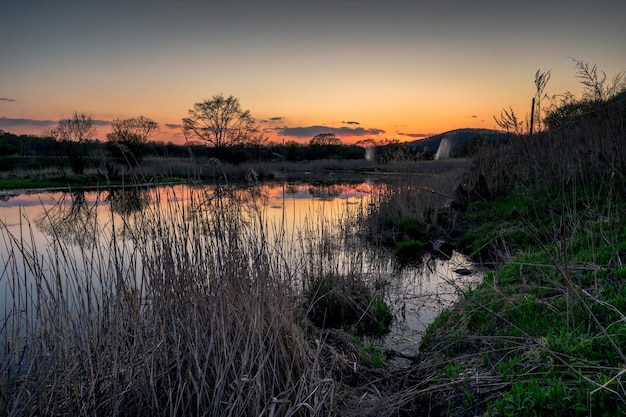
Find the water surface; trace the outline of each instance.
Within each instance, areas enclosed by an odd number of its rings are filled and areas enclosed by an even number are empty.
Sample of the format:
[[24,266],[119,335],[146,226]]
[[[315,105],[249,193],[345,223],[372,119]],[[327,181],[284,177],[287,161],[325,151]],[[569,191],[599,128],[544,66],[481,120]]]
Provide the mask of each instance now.
[[[192,187],[186,185],[83,192],[38,192],[4,197],[0,204],[1,237],[4,242],[0,248],[0,260],[4,268],[0,271],[0,316],[11,309],[17,296],[28,298],[28,288],[34,284],[26,278],[16,283],[16,276],[21,275],[34,261],[23,258],[18,248],[23,246],[40,258],[72,258],[56,260],[83,269],[87,278],[99,264],[90,248],[112,246],[111,236],[128,241],[135,225],[142,222],[142,214],[151,208],[163,207],[162,212],[173,215],[172,210],[200,210],[203,204],[229,204],[230,197],[245,201],[246,210],[237,205],[238,215],[263,224],[262,232],[267,240],[274,243],[277,254],[292,264],[291,269],[297,273],[307,257],[320,255],[304,252],[317,250],[315,241],[309,244],[303,240],[328,240],[333,249],[323,260],[326,268],[340,274],[356,270],[367,278],[392,307],[395,318],[390,332],[380,341],[384,347],[410,356],[417,353],[421,334],[441,310],[456,299],[458,290],[479,279],[481,274],[460,275],[454,270],[474,268],[469,259],[455,252],[450,260],[427,255],[414,265],[400,265],[391,250],[363,245],[350,221],[375,201],[384,184],[365,182],[357,184],[327,184],[321,185],[278,183],[229,190],[230,195],[212,186]],[[63,269],[54,267],[53,261],[34,262],[52,273]],[[141,259],[132,259],[134,269],[141,270]],[[196,198],[191,208],[192,195],[202,194],[201,205]],[[102,259],[108,256],[99,252]]]

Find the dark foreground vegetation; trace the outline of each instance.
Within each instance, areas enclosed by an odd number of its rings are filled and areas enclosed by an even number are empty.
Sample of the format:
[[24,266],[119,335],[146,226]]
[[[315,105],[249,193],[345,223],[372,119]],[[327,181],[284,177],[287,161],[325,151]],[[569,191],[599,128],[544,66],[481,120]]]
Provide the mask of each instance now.
[[[595,68],[577,62],[586,95],[537,107],[533,121],[520,121],[512,111],[505,111],[497,121],[513,135],[506,143],[488,141],[473,155],[471,168],[451,164],[428,165],[440,175],[406,175],[378,195],[375,202],[342,219],[341,235],[363,237],[363,244],[396,248],[399,253],[432,250],[435,239],[444,239],[489,268],[483,283],[463,292],[459,302],[441,314],[428,329],[411,366],[398,370],[387,366],[386,355],[361,335],[384,332],[390,314],[375,285],[362,277],[358,259],[337,257],[337,237],[306,226],[297,239],[265,225],[255,208],[253,195],[243,200],[223,187],[219,194],[192,187],[186,199],[177,198],[110,222],[99,238],[83,244],[79,253],[54,237],[49,250],[39,253],[26,228],[21,236],[9,235],[2,226],[2,239],[10,248],[0,279],[10,283],[12,304],[0,325],[0,415],[235,415],[296,416],[324,415],[365,416],[463,415],[526,416],[610,416],[626,414],[626,265],[626,94],[620,77],[610,86]],[[543,99],[546,75],[537,73],[537,93]],[[96,219],[82,218],[86,230]],[[330,322],[339,315],[347,320]]]

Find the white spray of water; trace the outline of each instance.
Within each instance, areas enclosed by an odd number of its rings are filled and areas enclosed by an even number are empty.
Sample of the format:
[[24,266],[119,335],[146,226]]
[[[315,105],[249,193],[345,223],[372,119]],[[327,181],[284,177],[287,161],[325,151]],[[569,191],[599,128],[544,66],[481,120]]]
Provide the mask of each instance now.
[[450,158],[449,157],[449,156],[452,146],[452,141],[448,138],[443,138],[441,141],[437,151],[434,157],[435,160],[444,159]]
[[368,161],[374,161],[375,159],[376,152],[374,147],[368,147],[367,149],[366,147],[365,158]]

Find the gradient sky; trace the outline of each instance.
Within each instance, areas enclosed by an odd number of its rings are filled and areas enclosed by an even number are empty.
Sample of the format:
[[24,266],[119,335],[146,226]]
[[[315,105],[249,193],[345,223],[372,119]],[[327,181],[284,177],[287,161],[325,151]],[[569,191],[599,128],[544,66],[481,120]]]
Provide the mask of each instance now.
[[103,140],[110,120],[144,115],[160,123],[159,141],[180,138],[178,127],[192,105],[218,94],[234,95],[264,127],[271,140],[309,140],[315,133],[333,132],[346,141],[371,138],[408,140],[463,127],[496,128],[493,117],[511,106],[521,117],[529,113],[536,70],[551,71],[552,76],[547,88],[549,94],[573,93],[580,96],[581,89],[572,58],[596,65],[610,77],[626,70],[626,1],[619,0],[587,2],[519,1],[352,1],[254,1],[224,2],[179,0],[175,1],[3,0],[0,10],[0,128],[14,133],[39,133],[75,111],[91,114],[101,125],[99,137]]

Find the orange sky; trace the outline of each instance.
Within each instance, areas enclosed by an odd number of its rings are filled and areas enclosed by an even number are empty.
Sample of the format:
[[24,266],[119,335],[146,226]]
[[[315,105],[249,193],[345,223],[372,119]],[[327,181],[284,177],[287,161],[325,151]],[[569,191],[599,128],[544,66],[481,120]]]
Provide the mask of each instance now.
[[102,124],[98,138],[104,139],[110,120],[144,115],[162,126],[155,140],[181,140],[178,126],[193,104],[221,93],[239,98],[243,109],[249,109],[272,140],[308,141],[314,134],[332,132],[347,142],[370,138],[408,140],[463,127],[496,128],[493,117],[510,106],[522,117],[529,112],[536,70],[552,71],[547,93],[582,92],[572,58],[595,64],[610,77],[626,69],[626,47],[623,41],[623,29],[626,25],[626,2],[600,0],[592,6],[573,4],[565,7],[532,0],[522,3],[448,1],[426,6],[402,1],[343,3],[320,1],[310,4],[276,1],[213,5],[186,0],[175,3],[111,1],[103,4],[62,0],[34,7],[29,1],[2,6],[3,23],[0,33],[0,129],[18,133],[38,133],[76,111],[89,113]]

